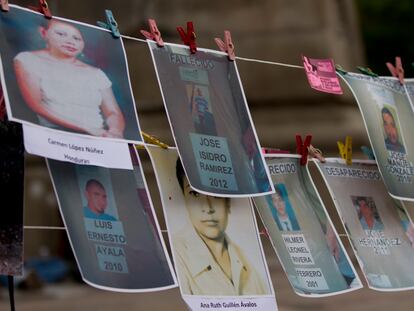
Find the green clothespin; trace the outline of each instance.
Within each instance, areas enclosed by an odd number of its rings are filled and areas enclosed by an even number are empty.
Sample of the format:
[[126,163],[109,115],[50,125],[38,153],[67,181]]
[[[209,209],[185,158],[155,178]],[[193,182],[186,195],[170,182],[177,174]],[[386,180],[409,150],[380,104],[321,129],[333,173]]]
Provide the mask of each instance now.
[[375,160],[375,156],[371,148],[366,146],[361,146],[361,149],[366,156],[371,160]]
[[98,26],[106,29],[110,30],[114,38],[120,38],[121,35],[120,34],[116,20],[115,20],[111,10],[105,10],[105,13],[107,22],[105,23],[106,22],[97,21]]
[[369,67],[365,67],[357,66],[357,69],[362,73],[369,76],[374,77],[378,77],[378,74],[374,73]]
[[343,142],[339,141],[337,141],[337,143],[340,155],[346,162],[347,165],[351,165],[352,163],[352,137],[350,136],[346,136],[345,143],[345,145]]
[[346,72],[345,70],[341,65],[337,64],[335,66],[336,71],[343,75],[347,74],[347,70]]

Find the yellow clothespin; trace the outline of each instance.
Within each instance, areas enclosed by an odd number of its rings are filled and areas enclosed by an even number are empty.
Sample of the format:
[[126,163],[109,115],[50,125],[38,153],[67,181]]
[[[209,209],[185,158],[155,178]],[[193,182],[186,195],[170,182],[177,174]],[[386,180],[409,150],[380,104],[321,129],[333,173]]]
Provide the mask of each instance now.
[[346,136],[345,143],[345,145],[343,142],[339,141],[337,141],[337,143],[340,155],[346,162],[347,165],[351,165],[352,163],[352,137],[350,136]]
[[156,145],[164,149],[168,149],[169,146],[154,136],[151,135],[142,131],[141,132],[141,133],[143,137],[145,142],[148,143]]

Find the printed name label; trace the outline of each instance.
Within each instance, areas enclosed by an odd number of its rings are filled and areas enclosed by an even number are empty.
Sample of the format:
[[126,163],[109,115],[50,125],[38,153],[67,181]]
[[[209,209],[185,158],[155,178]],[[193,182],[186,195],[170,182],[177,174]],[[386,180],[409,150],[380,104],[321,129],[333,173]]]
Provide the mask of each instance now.
[[237,191],[238,188],[226,138],[215,136],[203,135],[192,133],[190,133],[190,137],[194,153],[201,182],[204,185],[212,188]]
[[82,137],[72,134],[67,134],[44,128],[23,124],[23,129],[25,149],[28,153],[41,156],[52,159],[85,165],[96,165],[110,168],[129,169],[133,169],[127,142],[125,143]]
[[92,241],[119,244],[126,244],[126,240],[122,223],[123,222],[117,221],[101,220],[89,218],[84,218],[84,222],[87,235],[87,238]]
[[281,234],[285,245],[293,263],[296,265],[314,265],[314,260],[310,251],[310,249],[303,234]]
[[407,155],[404,153],[393,151],[388,151],[389,157],[388,155],[387,162],[385,167],[388,172],[396,178],[399,183],[408,184],[412,184],[412,179],[414,175],[414,167],[412,163],[407,159]]
[[122,247],[110,246],[105,245],[95,244],[95,248],[97,256],[100,269],[104,271],[119,273],[128,273],[128,269],[126,261],[124,249]]
[[260,311],[277,310],[277,307],[275,298],[271,296],[256,297],[252,298],[248,297],[229,297],[225,298],[213,297],[207,297],[187,295],[183,295],[183,297],[186,302],[190,307],[191,310],[233,310],[256,311]]

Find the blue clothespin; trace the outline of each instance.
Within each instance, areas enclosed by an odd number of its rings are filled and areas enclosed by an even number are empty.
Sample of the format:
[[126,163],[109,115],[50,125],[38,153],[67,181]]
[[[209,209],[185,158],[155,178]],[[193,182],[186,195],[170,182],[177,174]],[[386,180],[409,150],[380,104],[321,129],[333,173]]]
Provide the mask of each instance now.
[[366,146],[361,146],[361,149],[366,156],[371,160],[375,160],[375,156],[371,148]]
[[106,8],[105,13],[107,22],[105,23],[106,22],[97,21],[98,26],[110,30],[114,38],[120,38],[121,35],[118,28],[118,25],[113,15],[111,10],[107,10]]

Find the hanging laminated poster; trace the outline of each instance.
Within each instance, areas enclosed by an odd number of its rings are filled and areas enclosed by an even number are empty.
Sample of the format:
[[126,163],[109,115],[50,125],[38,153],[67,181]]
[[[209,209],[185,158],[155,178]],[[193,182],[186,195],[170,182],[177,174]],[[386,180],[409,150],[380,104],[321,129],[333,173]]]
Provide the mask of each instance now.
[[189,184],[176,149],[171,147],[167,150],[152,146],[148,146],[149,153],[154,167],[163,205],[176,270],[182,297],[191,310],[204,310],[208,309],[221,310],[277,310],[275,297],[260,239],[253,210],[247,198],[230,198],[207,196],[192,189]]
[[308,297],[319,297],[340,294],[361,288],[362,285],[315,188],[310,178],[307,166],[300,165],[300,155],[271,155],[266,157],[268,167],[276,190],[276,194],[254,198],[255,205],[267,230],[276,252],[292,286],[298,295]]
[[152,41],[148,41],[168,117],[179,154],[192,187],[201,193],[226,197],[240,197],[255,196],[273,192],[273,188],[264,163],[254,126],[252,122],[235,62],[229,61],[225,53],[198,48],[196,54],[190,54],[189,48],[183,45],[167,44],[161,48]]
[[138,156],[135,150],[131,147],[130,152],[134,170],[110,169],[96,166],[80,165],[52,160],[48,160],[48,166],[58,200],[60,209],[69,237],[70,242],[82,277],[85,282],[95,287],[112,291],[127,292],[141,292],[168,289],[176,286],[175,276],[172,271],[172,266],[166,250],[154,212]]
[[352,91],[357,101],[362,114],[377,164],[390,195],[397,199],[406,200],[414,200],[414,139],[412,134],[414,130],[414,111],[407,94],[406,87],[399,82],[397,78],[381,77],[372,77],[365,75],[348,73],[342,76]]
[[414,228],[403,208],[400,201],[395,200],[388,194],[375,161],[365,160],[353,160],[351,165],[346,165],[343,159],[326,159],[325,163],[315,161],[326,183],[350,239],[351,244],[370,288],[383,291],[392,291],[414,289]]
[[0,188],[3,194],[2,199],[2,215],[0,218],[0,275],[21,275],[23,266],[23,198],[24,176],[24,153],[22,132],[21,125],[7,121],[7,117],[1,111],[2,102],[0,102]]
[[10,120],[22,123],[26,123],[62,131],[95,137],[142,143],[131,87],[123,43],[121,38],[113,38],[110,31],[95,26],[57,17],[46,19],[42,14],[10,4],[10,11],[0,13],[0,45],[2,84],[5,95],[8,115]]

